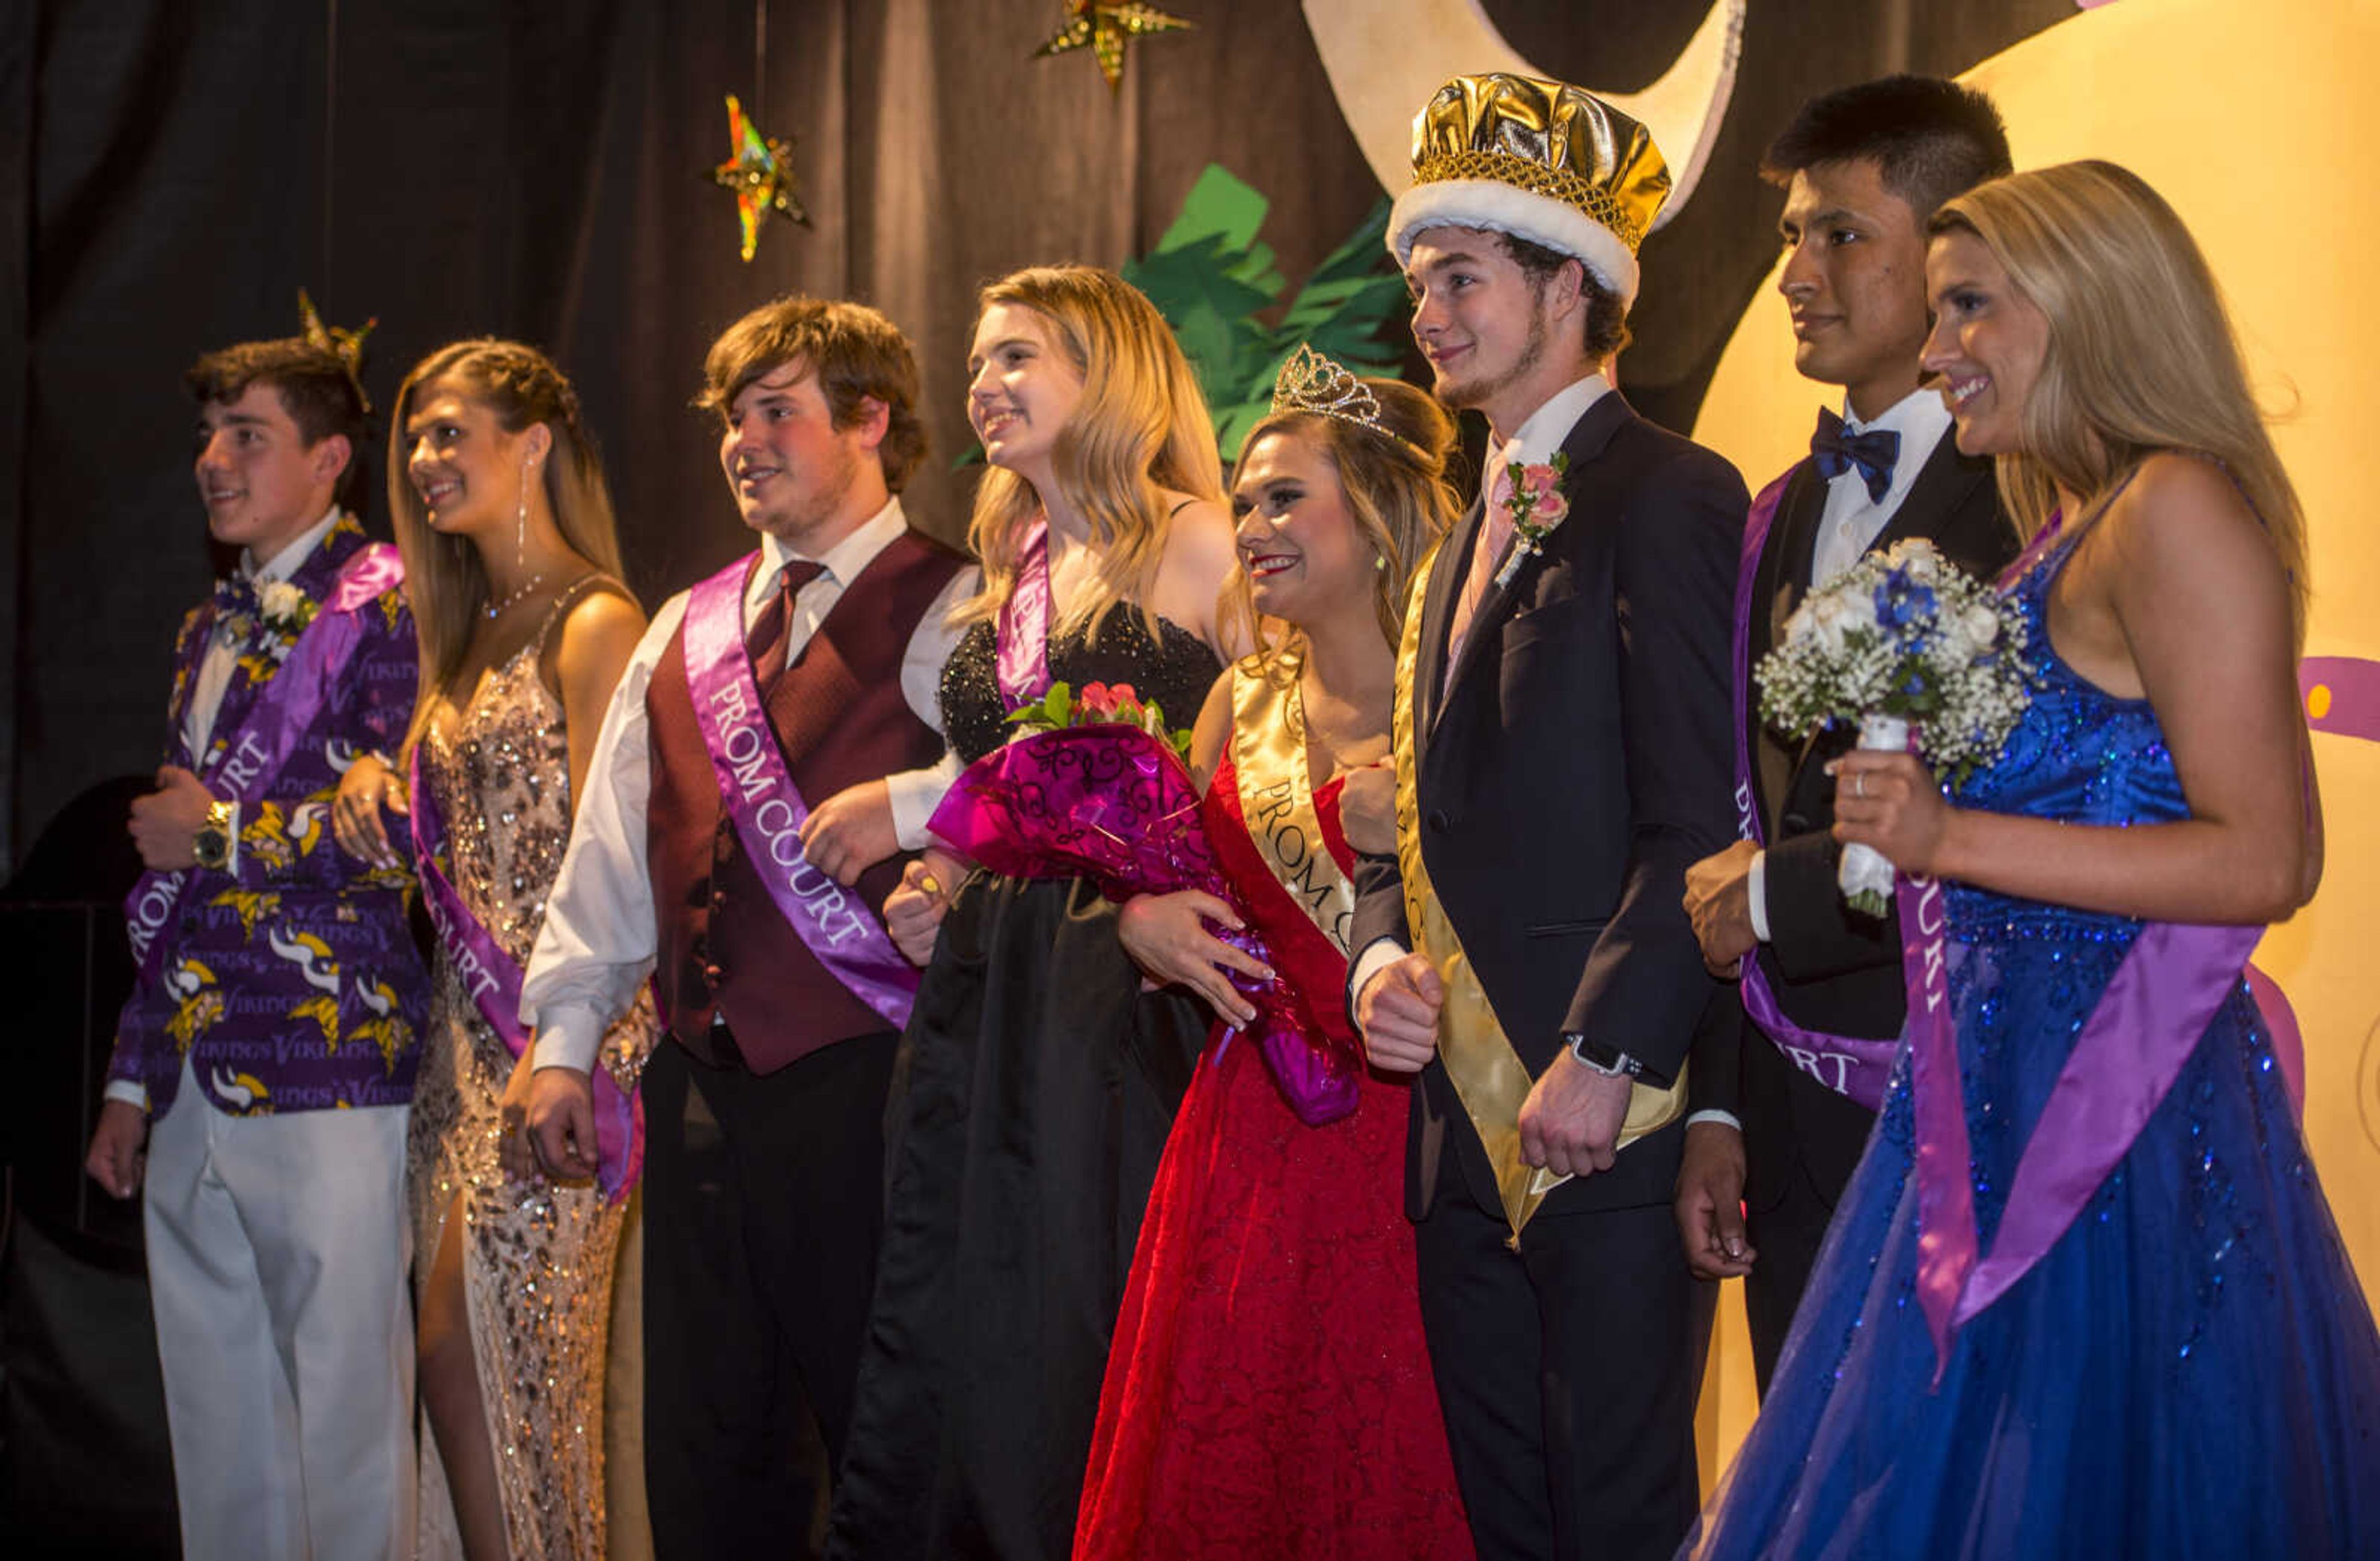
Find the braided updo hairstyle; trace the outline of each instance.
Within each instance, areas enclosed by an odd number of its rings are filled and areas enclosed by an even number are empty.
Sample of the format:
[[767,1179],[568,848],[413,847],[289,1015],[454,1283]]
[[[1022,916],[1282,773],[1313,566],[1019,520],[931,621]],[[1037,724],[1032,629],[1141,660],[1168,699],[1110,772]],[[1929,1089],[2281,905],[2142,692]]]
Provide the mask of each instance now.
[[622,564],[614,516],[596,445],[584,424],[576,390],[547,356],[518,342],[485,337],[455,342],[431,353],[413,369],[399,389],[391,416],[391,447],[387,478],[394,528],[403,555],[420,646],[422,676],[415,725],[460,668],[479,616],[492,595],[485,570],[469,539],[435,531],[407,474],[407,426],[418,404],[434,390],[451,391],[488,409],[506,433],[516,435],[541,422],[549,429],[553,445],[543,464],[542,487],[556,526],[565,543],[607,576],[620,578]]

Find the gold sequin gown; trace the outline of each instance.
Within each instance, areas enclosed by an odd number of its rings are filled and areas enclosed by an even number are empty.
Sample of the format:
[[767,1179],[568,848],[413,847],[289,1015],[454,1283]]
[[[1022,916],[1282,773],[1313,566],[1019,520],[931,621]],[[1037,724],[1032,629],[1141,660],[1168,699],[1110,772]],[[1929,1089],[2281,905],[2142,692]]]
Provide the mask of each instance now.
[[[433,981],[430,1024],[413,1104],[407,1157],[418,1299],[433,1267],[450,1210],[460,1208],[468,1317],[482,1400],[487,1409],[511,1555],[519,1561],[549,1557],[598,1558],[605,1554],[603,1401],[613,1274],[625,1211],[593,1187],[509,1184],[498,1165],[499,1103],[515,1061],[442,954]],[[580,589],[559,599],[538,636],[491,674],[452,733],[427,732],[421,740],[422,784],[433,788],[446,832],[451,877],[459,896],[508,955],[527,965],[567,841],[570,815],[565,712],[539,676],[540,651]],[[451,1496],[427,1424],[421,1435],[419,1555],[461,1556]],[[631,1092],[657,1031],[649,991],[605,1037],[600,1064]]]

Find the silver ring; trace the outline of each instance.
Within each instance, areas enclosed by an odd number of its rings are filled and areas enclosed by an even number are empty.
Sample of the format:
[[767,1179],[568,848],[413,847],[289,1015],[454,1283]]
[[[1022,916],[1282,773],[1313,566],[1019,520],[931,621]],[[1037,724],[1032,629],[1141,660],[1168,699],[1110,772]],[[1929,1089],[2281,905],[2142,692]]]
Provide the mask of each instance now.
[[1864,784],[1864,772],[1855,772],[1853,793],[1855,798],[1864,799],[1866,795]]

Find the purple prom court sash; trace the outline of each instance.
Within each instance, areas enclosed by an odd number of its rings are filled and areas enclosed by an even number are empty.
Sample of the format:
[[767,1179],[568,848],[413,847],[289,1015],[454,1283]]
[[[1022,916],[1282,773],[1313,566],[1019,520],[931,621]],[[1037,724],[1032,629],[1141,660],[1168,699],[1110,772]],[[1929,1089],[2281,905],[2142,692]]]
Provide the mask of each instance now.
[[[2242,982],[2263,926],[2218,926],[2145,921],[2086,1020],[2018,1158],[2004,1213],[1989,1253],[1979,1252],[1961,1075],[1946,1003],[1927,1010],[1931,1024],[1911,1026],[1912,1104],[1918,1148],[1919,1247],[1916,1291],[1936,1343],[1937,1383],[1957,1329],[2007,1292],[2049,1251],[2131,1148],[2200,1042],[2221,1004]],[[1899,886],[1912,1021],[1920,1012],[1920,987],[1940,993],[1940,910],[1929,938],[1912,916],[1910,880]],[[2055,513],[1999,579],[2010,589],[2046,555],[2063,524]]]
[[[1761,1032],[1793,1064],[1827,1088],[1872,1111],[1879,1109],[1900,1040],[1843,1037],[1801,1027],[1784,1015],[1767,980],[1756,951],[1741,960],[1741,994],[1745,1010]],[[1748,663],[1755,579],[1765,543],[1791,473],[1790,470],[1762,491],[1753,503],[1744,530],[1733,621],[1732,657],[1734,699],[1735,800],[1741,838],[1765,846],[1765,833],[1754,788],[1749,731],[1752,704],[1752,670]]]
[[[2220,1006],[2240,985],[2264,927],[2144,922],[2085,1021],[2018,1157],[2001,1221],[1988,1253],[1979,1250],[1962,1083],[1948,992],[1945,907],[1939,883],[1903,874],[1895,894],[1903,933],[1919,1226],[1916,1290],[1936,1346],[1938,1384],[1958,1329],[2001,1297],[2049,1252],[2131,1149],[2204,1036]],[[2055,515],[2000,579],[2010,590],[2044,556],[2061,522]]]
[[808,948],[837,981],[896,1029],[905,1029],[919,977],[865,904],[808,861],[798,832],[810,811],[798,792],[771,725],[746,647],[741,606],[753,559],[748,555],[690,589],[681,629],[692,703],[721,796],[743,846],[780,912]]
[[[423,900],[442,947],[483,1018],[516,1060],[528,1049],[528,1034],[519,1018],[524,973],[468,908],[438,861],[446,838],[434,791],[425,784],[418,743],[408,761],[409,819]],[[596,1181],[610,1202],[623,1201],[635,1184],[643,1154],[643,1120],[639,1097],[623,1092],[599,1058],[590,1068],[598,1150]]]
[[[211,768],[193,764],[215,798],[240,806],[267,793],[344,674],[362,640],[361,612],[385,591],[403,583],[404,569],[397,549],[383,543],[360,547],[340,568],[317,615],[298,635],[285,660],[257,696],[243,725],[224,745],[220,761]],[[172,924],[194,869],[144,872],[125,903],[128,934],[138,967],[138,983],[145,991],[158,982],[170,939],[160,934]],[[206,652],[209,637],[201,636],[185,670],[191,679]]]
[[1042,697],[1053,682],[1047,653],[1052,594],[1048,556],[1048,521],[1037,517],[1021,538],[1015,573],[996,624],[996,679],[1006,709],[1014,710]]
[[[1937,1382],[1957,1329],[2000,1297],[2047,1254],[2135,1141],[2225,999],[2239,984],[2263,928],[2146,923],[2091,1013],[2020,1155],[1990,1253],[1979,1252],[1962,1084],[1948,985],[1947,914],[1943,886],[1936,879],[1898,874],[1894,895],[1902,937],[1919,1228],[1916,1292],[1936,1347]],[[1791,1059],[1829,1088],[1874,1110],[1880,1103],[1899,1043],[1830,1036],[1796,1026],[1783,1016],[1754,955],[1742,962],[1742,995],[1748,1015]],[[1751,670],[1747,663],[1754,575],[1791,471],[1762,491],[1747,517],[1734,622],[1738,813],[1742,837],[1761,841],[1760,817],[1752,788],[1748,733]],[[2019,579],[2042,556],[2058,527],[2055,517],[2001,577],[2004,588]]]

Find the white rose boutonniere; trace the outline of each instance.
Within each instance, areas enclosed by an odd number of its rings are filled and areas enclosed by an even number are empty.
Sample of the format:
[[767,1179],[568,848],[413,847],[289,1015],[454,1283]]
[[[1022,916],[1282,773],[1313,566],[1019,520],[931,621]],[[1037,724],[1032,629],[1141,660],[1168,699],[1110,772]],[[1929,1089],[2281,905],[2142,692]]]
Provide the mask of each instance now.
[[261,583],[258,590],[259,621],[271,638],[262,649],[277,664],[285,658],[297,639],[319,613],[319,604],[288,580],[272,580]]

